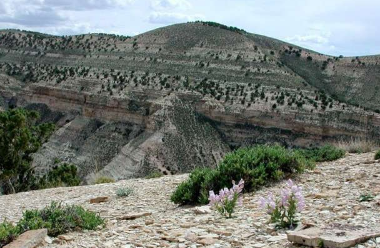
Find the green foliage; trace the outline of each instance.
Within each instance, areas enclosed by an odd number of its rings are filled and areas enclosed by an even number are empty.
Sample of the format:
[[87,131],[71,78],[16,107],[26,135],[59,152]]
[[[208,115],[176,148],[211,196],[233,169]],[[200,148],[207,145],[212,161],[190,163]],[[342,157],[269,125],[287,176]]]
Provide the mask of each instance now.
[[376,160],[380,159],[380,150],[376,152],[374,159]]
[[149,179],[158,178],[162,177],[163,175],[162,173],[157,171],[152,171],[154,172],[150,172],[146,177],[145,175],[145,179]]
[[20,233],[22,233],[29,230],[33,230],[43,228],[48,228],[48,235],[54,237],[71,231],[84,229],[87,230],[94,230],[99,226],[104,225],[104,220],[98,215],[92,212],[86,210],[80,206],[64,206],[56,202],[52,202],[51,205],[41,210],[29,210],[25,211],[22,218],[19,222],[17,226],[19,229]]
[[29,190],[38,188],[37,178],[34,175],[34,171],[31,166],[32,158],[32,154],[35,153],[48,138],[54,130],[54,124],[44,124],[36,125],[35,123],[39,118],[39,114],[34,111],[29,111],[22,109],[13,109],[0,113],[0,183],[1,191],[6,194]]
[[114,183],[115,181],[114,179],[107,177],[104,176],[97,178],[94,183],[95,184],[99,184],[110,183]]
[[119,197],[126,197],[132,194],[133,193],[133,189],[131,188],[126,187],[122,188],[118,188],[116,191],[116,195]]
[[63,187],[77,186],[80,184],[80,180],[78,176],[77,175],[77,168],[76,166],[64,163],[65,164],[63,164],[59,166],[54,166],[52,170],[48,172],[48,174],[41,178],[39,182],[39,187],[40,189],[44,188]]
[[213,27],[215,27],[227,30],[238,33],[242,34],[244,33],[248,33],[245,30],[237,28],[237,27],[228,26],[218,23],[214,22],[196,21],[196,23],[201,23],[201,24]]
[[250,148],[242,148],[228,154],[215,170],[207,168],[194,170],[190,175],[189,179],[179,185],[170,198],[174,203],[181,204],[190,204],[199,203],[204,204],[208,202],[208,194],[210,190],[218,191],[225,187],[232,187],[231,182],[243,179],[245,183],[245,191],[253,191],[270,182],[277,181],[289,174],[302,172],[305,168],[313,166],[313,163],[306,159],[300,152],[288,150],[280,146],[267,146],[263,145]]
[[6,221],[2,223],[0,223],[0,247],[2,247],[11,242],[19,235],[17,228],[10,223]]
[[325,146],[317,148],[309,149],[302,149],[298,151],[306,158],[313,161],[318,162],[333,161],[341,158],[344,157],[345,153],[346,153],[344,150],[331,145],[325,145]]
[[370,194],[361,194],[359,198],[359,202],[369,202],[373,200],[375,198]]
[[208,191],[213,188],[205,187],[207,183],[213,180],[214,176],[217,172],[217,170],[213,170],[210,168],[196,168],[190,175],[188,180],[180,184],[172,195],[170,200],[176,203],[182,204],[201,203],[206,204],[208,200]]

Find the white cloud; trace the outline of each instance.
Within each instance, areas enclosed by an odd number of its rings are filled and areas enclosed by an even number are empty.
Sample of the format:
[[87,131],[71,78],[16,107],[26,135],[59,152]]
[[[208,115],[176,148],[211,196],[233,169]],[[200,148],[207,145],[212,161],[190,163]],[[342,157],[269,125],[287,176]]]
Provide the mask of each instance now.
[[323,44],[327,44],[329,41],[330,40],[326,37],[319,35],[314,34],[312,35],[294,35],[296,36],[286,38],[286,40],[290,42],[301,43],[306,43]]
[[42,4],[46,6],[49,6],[53,8],[68,10],[80,11],[85,10],[101,9],[112,8],[125,7],[129,4],[133,2],[135,0],[41,0]]
[[66,19],[56,11],[49,7],[41,5],[41,1],[35,0],[28,1],[21,0],[17,0],[13,1],[3,0],[0,15],[0,22],[7,23],[22,25],[32,27],[37,26],[41,26],[56,25],[61,22],[65,21]]
[[380,7],[380,0],[361,0],[359,5],[356,0],[322,0],[318,1],[292,0],[0,0],[0,28],[15,28],[60,34],[69,34],[83,32],[116,32],[126,35],[141,33],[169,24],[204,19],[242,28],[250,32],[289,41],[308,48],[324,53],[340,55],[380,54],[380,38],[378,34],[380,19],[379,11]]
[[56,27],[51,27],[43,28],[39,31],[46,33],[57,35],[65,34],[66,35],[86,34],[87,33],[105,33],[107,32],[103,29],[99,28],[95,28],[91,25],[88,23],[74,23],[74,24],[58,26]]
[[169,24],[186,22],[193,21],[201,19],[203,19],[203,16],[199,15],[189,15],[178,13],[172,13],[156,12],[152,12],[150,16],[149,17],[149,21],[150,23],[159,24]]
[[151,7],[152,11],[149,16],[149,22],[153,24],[169,24],[185,22],[193,21],[198,20],[203,18],[203,16],[198,14],[189,14],[190,10],[193,6],[186,0],[151,0]]
[[168,9],[174,10],[172,9],[181,10],[187,10],[191,8],[191,4],[188,1],[184,0],[153,0],[151,3],[151,7],[155,10],[170,10]]
[[310,28],[310,31],[315,32],[303,35],[293,35],[295,36],[285,38],[285,40],[296,45],[316,51],[320,52],[329,53],[335,52],[335,47],[330,40],[331,34],[330,32],[323,31],[323,29],[317,28]]

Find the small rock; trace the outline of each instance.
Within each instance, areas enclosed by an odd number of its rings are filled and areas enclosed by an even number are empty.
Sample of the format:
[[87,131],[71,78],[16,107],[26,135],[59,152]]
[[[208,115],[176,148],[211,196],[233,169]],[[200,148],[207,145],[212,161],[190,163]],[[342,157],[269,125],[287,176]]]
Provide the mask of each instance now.
[[48,236],[46,236],[44,240],[47,244],[52,244],[53,242],[53,240]]
[[96,204],[104,202],[107,202],[109,198],[107,197],[98,197],[96,198],[90,199],[90,203],[92,204]]
[[212,245],[216,243],[217,241],[216,239],[212,238],[203,238],[205,239],[201,239],[196,242],[203,245]]
[[74,240],[74,238],[70,236],[66,235],[59,235],[57,238],[64,241],[69,242],[73,240]]
[[117,218],[120,220],[133,220],[138,218],[152,215],[152,213],[150,212],[145,212],[141,213],[134,213],[124,216]]
[[209,206],[203,206],[201,207],[195,207],[193,210],[194,213],[197,214],[210,214],[211,212],[211,210]]
[[145,221],[145,225],[150,225],[154,224],[154,220],[153,219],[149,219]]
[[33,248],[39,246],[44,240],[47,235],[47,229],[40,229],[38,230],[34,230],[28,231],[20,235],[16,240],[9,244],[3,247],[6,248]]
[[198,236],[191,232],[188,232],[187,234],[186,232],[185,239],[189,241],[194,242],[198,239]]

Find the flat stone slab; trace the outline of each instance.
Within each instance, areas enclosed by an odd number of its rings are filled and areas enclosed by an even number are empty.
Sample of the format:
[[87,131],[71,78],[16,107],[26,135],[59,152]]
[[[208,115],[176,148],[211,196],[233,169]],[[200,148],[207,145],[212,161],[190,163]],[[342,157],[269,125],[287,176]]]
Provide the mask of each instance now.
[[47,229],[41,229],[37,230],[34,230],[28,231],[20,235],[16,240],[5,246],[3,247],[6,248],[34,248],[38,246],[43,243],[45,238],[47,235]]
[[96,198],[90,199],[90,203],[92,204],[96,204],[100,203],[107,202],[109,198],[107,197],[98,197]]
[[203,206],[199,207],[195,207],[193,210],[194,213],[197,214],[210,214],[212,212],[210,206]]
[[152,215],[152,213],[150,212],[144,212],[140,213],[134,213],[123,216],[118,218],[120,220],[132,220],[143,217]]
[[329,227],[323,228],[313,227],[306,229],[287,233],[287,237],[290,242],[313,247],[319,247],[322,245],[327,248],[343,248],[352,247],[358,244],[366,241],[372,238],[380,237],[380,227],[375,229],[371,229],[360,226],[336,225]]

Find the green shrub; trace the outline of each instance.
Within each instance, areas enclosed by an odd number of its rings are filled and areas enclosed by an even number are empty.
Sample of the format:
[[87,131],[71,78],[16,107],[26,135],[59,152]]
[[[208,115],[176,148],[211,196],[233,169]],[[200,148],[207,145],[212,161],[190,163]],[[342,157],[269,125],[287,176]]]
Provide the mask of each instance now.
[[170,198],[174,203],[181,204],[190,204],[199,203],[204,204],[208,202],[208,196],[210,190],[218,191],[224,187],[228,188],[232,186],[232,180],[237,181],[243,179],[245,183],[245,191],[251,191],[255,190],[269,182],[277,181],[290,174],[302,172],[305,168],[313,166],[313,163],[306,159],[300,152],[288,150],[280,146],[258,146],[250,148],[242,148],[226,155],[223,161],[222,161],[215,170],[207,168],[194,170],[190,175],[189,179],[179,185]]
[[40,118],[39,114],[34,111],[28,111],[24,109],[13,109],[1,112],[0,113],[0,184],[0,191],[6,194],[14,193],[36,189],[38,189],[38,179],[35,175],[34,167],[32,167],[33,155],[48,139],[56,127],[52,124],[36,124]]
[[114,183],[115,181],[114,179],[107,177],[102,176],[102,177],[97,178],[94,183],[95,184],[99,184],[110,183]]
[[190,175],[188,180],[180,184],[172,195],[170,200],[176,203],[183,204],[198,203],[196,202],[203,203],[207,203],[208,193],[207,188],[205,191],[205,186],[208,182],[212,181],[213,175],[217,171],[210,168],[198,168],[193,171]]
[[375,160],[376,160],[380,159],[380,150],[376,152],[375,156]]
[[133,193],[133,189],[126,187],[124,188],[118,188],[116,191],[116,195],[119,197],[126,197]]
[[52,202],[51,205],[41,210],[29,210],[25,211],[22,218],[19,222],[17,226],[21,233],[26,231],[44,228],[48,229],[48,235],[53,237],[75,230],[81,229],[89,230],[93,230],[97,227],[104,224],[104,220],[98,215],[92,212],[86,210],[80,206],[64,206],[56,202]]
[[345,150],[336,147],[331,145],[325,145],[325,146],[317,148],[309,149],[303,149],[298,151],[306,158],[306,159],[316,161],[314,162],[318,162],[333,161],[342,158],[346,154]]
[[163,175],[162,173],[157,171],[152,171],[154,172],[150,172],[146,177],[145,175],[145,179],[149,179],[158,178],[162,177]]
[[53,167],[53,169],[46,175],[40,179],[39,186],[40,189],[44,188],[63,187],[77,186],[80,184],[80,180],[78,176],[77,175],[77,168],[75,165],[63,164],[62,165]]
[[19,235],[19,233],[16,227],[10,223],[5,221],[6,222],[0,223],[0,247],[2,247],[11,242]]

